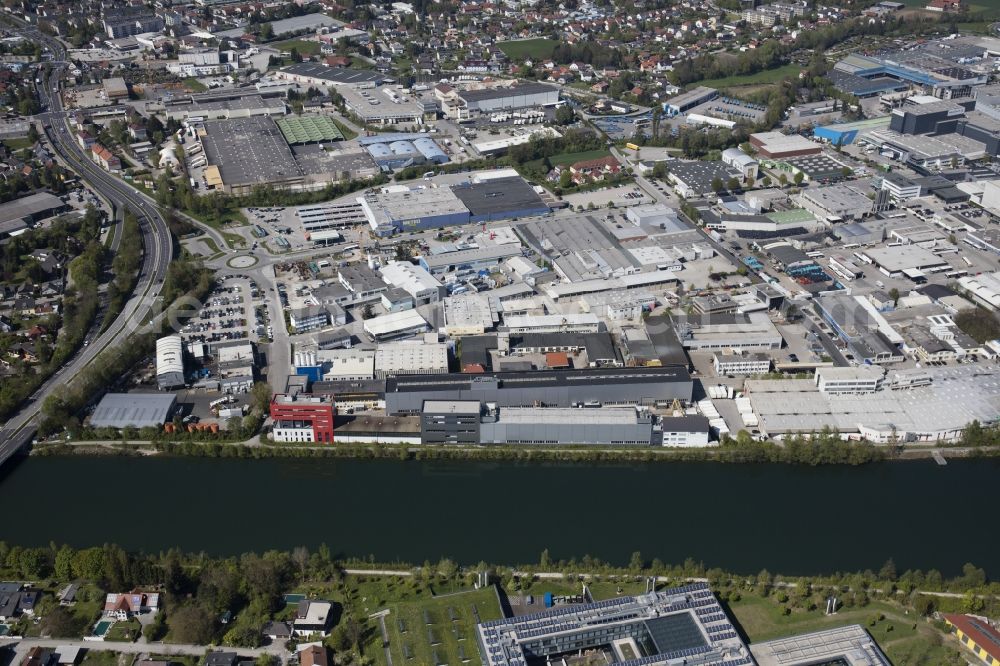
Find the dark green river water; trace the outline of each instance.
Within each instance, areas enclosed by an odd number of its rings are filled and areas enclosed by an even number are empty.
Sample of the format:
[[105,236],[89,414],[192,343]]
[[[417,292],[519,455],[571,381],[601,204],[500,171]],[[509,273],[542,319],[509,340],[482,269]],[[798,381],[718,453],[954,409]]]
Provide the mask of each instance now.
[[676,564],[689,557],[733,571],[754,573],[763,568],[791,575],[879,568],[891,556],[899,568],[936,568],[950,576],[968,561],[1000,576],[1000,537],[992,524],[1000,460],[956,461],[942,468],[929,461],[811,468],[782,465],[729,465],[702,463],[618,465],[421,462],[274,459],[252,460],[185,458],[55,457],[25,459],[0,474],[0,539],[22,545],[44,545],[52,541],[85,547],[112,541],[132,550],[156,551],[172,547],[220,555],[327,544],[335,554],[417,562],[447,556],[463,562],[535,563],[546,547],[554,559],[588,555],[625,564],[633,551]]

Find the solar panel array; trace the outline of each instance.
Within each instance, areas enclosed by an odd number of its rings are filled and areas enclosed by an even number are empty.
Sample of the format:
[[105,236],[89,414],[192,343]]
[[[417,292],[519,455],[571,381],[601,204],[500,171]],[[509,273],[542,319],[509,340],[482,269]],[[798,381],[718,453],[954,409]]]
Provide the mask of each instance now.
[[741,656],[733,659],[731,654],[720,651],[721,642],[730,642],[725,647],[734,647],[732,640],[743,646],[737,633],[706,583],[695,583],[637,597],[626,596],[590,604],[564,607],[538,613],[480,623],[477,628],[488,666],[525,666],[526,662],[521,644],[555,634],[578,631],[599,625],[638,620],[686,611],[690,611],[708,636],[709,644],[695,647],[687,647],[664,654],[652,655],[625,662],[621,666],[650,666],[681,658],[693,666],[740,666],[753,664],[749,657]]

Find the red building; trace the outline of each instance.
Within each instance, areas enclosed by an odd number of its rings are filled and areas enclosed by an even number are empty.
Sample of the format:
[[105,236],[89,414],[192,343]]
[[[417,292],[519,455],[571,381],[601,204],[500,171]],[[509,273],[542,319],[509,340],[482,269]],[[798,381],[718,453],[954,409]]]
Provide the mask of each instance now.
[[311,394],[300,394],[293,396],[286,394],[275,394],[270,404],[270,414],[273,424],[273,440],[279,442],[311,442],[334,443],[335,408],[331,396],[315,396]]

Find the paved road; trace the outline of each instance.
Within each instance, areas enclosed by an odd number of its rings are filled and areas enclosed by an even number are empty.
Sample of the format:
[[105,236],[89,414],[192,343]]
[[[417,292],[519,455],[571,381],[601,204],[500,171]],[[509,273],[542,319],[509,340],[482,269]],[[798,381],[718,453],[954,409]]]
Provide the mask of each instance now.
[[98,337],[82,348],[31,397],[21,411],[0,428],[0,465],[33,437],[37,426],[37,418],[43,402],[57,386],[68,383],[102,351],[117,345],[130,336],[155,310],[159,293],[172,255],[172,241],[168,228],[153,202],[132,187],[96,166],[84,153],[75,141],[60,96],[57,92],[64,69],[65,50],[61,43],[12,16],[11,20],[23,26],[22,34],[29,39],[44,43],[56,58],[49,76],[39,86],[40,101],[48,108],[38,119],[52,127],[45,131],[56,154],[100,195],[113,203],[121,210],[131,210],[139,218],[144,250],[143,262],[134,292],[115,321]]
[[[128,654],[183,655],[202,656],[210,649],[214,649],[208,646],[187,644],[149,643],[142,642],[132,643],[30,638],[20,640],[0,638],[0,646],[13,646],[16,655],[11,664],[21,664],[28,651],[36,647],[50,648],[61,647],[70,647],[98,651],[111,651]],[[255,658],[263,654],[273,655],[286,663],[290,654],[281,644],[273,644],[258,648],[215,648],[237,653],[241,656]]]

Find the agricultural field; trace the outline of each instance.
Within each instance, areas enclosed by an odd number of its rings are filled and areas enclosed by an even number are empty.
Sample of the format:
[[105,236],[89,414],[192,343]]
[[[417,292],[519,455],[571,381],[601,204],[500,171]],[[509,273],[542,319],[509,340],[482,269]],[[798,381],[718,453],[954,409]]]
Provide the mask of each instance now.
[[478,590],[435,597],[423,600],[390,604],[384,620],[388,633],[393,664],[431,666],[444,664],[455,665],[466,663],[479,663],[480,659],[475,634],[475,627],[478,622],[502,618],[502,613],[495,588],[489,587]]

